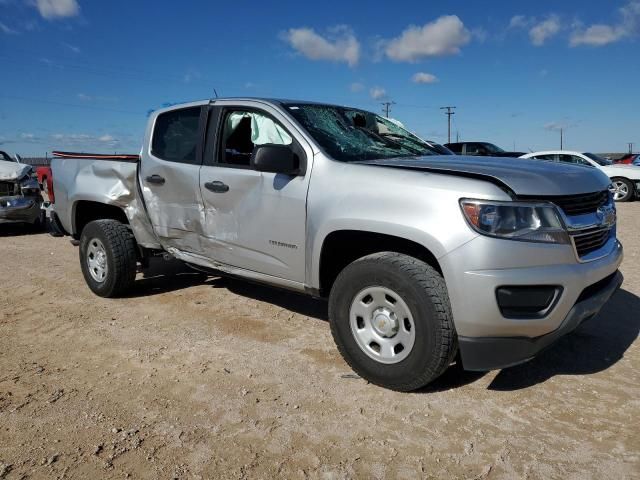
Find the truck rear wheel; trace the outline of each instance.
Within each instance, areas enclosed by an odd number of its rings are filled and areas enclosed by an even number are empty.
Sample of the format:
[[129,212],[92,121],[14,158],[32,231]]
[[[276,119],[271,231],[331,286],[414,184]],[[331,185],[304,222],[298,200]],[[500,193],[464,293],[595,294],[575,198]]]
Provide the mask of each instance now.
[[425,262],[409,256],[392,252],[381,252],[358,259],[346,267],[337,278],[331,290],[329,302],[329,315],[332,334],[340,352],[349,365],[361,376],[372,383],[397,391],[411,391],[424,386],[434,380],[446,370],[455,357],[457,345],[450,306],[445,283],[441,275]]
[[105,219],[93,221],[87,224],[82,231],[79,248],[80,263],[85,280],[90,289],[97,295],[103,297],[115,297],[123,294],[132,286],[135,279],[137,264],[136,245],[135,238],[127,226],[116,220]]

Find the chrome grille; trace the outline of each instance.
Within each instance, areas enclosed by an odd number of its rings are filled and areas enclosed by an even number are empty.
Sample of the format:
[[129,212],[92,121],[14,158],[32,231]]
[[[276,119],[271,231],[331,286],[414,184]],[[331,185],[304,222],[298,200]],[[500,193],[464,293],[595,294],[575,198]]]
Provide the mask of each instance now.
[[592,252],[597,250],[604,246],[611,236],[611,228],[593,228],[584,230],[572,232],[571,237],[578,255],[581,258]]
[[609,192],[606,190],[598,192],[585,194],[562,196],[528,197],[519,197],[528,200],[544,201],[553,203],[562,209],[566,215],[571,216],[586,214],[591,213],[595,213],[599,207],[607,204],[609,196]]

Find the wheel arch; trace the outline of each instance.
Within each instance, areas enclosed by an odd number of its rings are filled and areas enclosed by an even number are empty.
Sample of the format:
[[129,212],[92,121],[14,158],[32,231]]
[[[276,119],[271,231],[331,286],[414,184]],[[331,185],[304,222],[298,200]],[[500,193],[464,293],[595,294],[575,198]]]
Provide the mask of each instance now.
[[333,230],[324,237],[319,251],[318,262],[316,266],[314,279],[319,293],[323,297],[328,296],[329,292],[339,273],[348,265],[359,258],[375,253],[390,251],[405,254],[420,259],[431,266],[443,276],[443,271],[435,253],[420,242],[404,237],[374,231],[351,229]]
[[94,201],[86,200],[78,200],[73,204],[72,221],[72,236],[78,240],[85,226],[92,221],[96,220],[107,219],[116,220],[126,225],[129,225],[129,221],[125,212],[121,207]]

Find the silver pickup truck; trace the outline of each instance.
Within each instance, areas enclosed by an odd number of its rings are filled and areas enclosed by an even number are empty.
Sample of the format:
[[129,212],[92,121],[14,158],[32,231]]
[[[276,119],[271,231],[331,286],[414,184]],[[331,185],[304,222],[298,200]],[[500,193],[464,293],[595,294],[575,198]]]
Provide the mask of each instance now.
[[606,176],[594,168],[541,161],[440,155],[439,150],[389,120],[360,109],[297,101],[257,99],[219,99],[174,106],[151,114],[140,156],[96,158],[63,153],[52,164],[56,199],[51,220],[79,243],[81,269],[91,290],[104,298],[124,294],[132,287],[137,269],[155,255],[170,255],[199,270],[242,278],[328,299],[331,331],[342,356],[356,372],[371,382],[398,391],[416,390],[435,379],[456,359],[469,370],[490,370],[524,362],[587,319],[594,317],[623,282],[618,270],[624,251],[616,236],[616,212]]

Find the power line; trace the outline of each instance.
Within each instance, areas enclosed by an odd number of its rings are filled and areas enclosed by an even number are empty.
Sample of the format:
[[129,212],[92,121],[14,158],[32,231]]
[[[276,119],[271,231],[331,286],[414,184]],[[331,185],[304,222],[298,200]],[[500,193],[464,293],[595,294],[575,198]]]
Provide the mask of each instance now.
[[92,105],[83,105],[49,100],[7,95],[0,95],[1,98],[20,101],[55,105],[69,107],[98,110],[129,114],[140,116],[146,113],[143,111],[134,111],[117,109]]
[[393,101],[387,101],[385,102],[381,102],[381,104],[383,107],[383,111],[385,115],[385,117],[389,118],[390,111],[391,105],[395,105],[395,102]]
[[451,143],[451,116],[455,114],[454,110],[458,107],[452,106],[447,106],[443,107],[440,107],[441,110],[446,110],[445,114],[447,115],[448,119],[448,143]]

